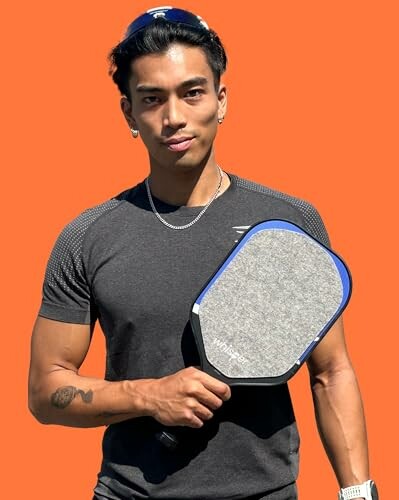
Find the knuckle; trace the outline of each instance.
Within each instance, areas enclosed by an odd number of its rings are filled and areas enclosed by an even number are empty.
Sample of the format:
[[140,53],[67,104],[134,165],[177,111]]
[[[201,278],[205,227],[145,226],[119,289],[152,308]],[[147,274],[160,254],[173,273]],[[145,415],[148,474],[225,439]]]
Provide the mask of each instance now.
[[188,387],[188,393],[192,396],[197,397],[201,394],[202,390],[202,385],[198,382],[191,382],[189,386]]
[[197,372],[196,368],[192,366],[191,366],[187,368],[186,371],[188,374],[193,375]]
[[191,398],[189,398],[186,403],[189,410],[193,410],[195,409],[197,405],[197,401],[195,399]]
[[183,418],[184,422],[190,423],[193,419],[193,414],[191,410],[187,409],[183,411]]

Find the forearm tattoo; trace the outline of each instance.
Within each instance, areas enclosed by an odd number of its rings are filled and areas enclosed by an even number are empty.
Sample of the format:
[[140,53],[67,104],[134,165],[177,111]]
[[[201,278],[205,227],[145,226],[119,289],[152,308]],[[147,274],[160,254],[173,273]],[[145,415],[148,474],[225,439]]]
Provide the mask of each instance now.
[[57,408],[62,409],[66,408],[73,400],[77,395],[80,395],[84,403],[91,403],[93,398],[93,391],[89,390],[86,392],[75,387],[71,386],[64,386],[57,389],[51,396],[51,405]]

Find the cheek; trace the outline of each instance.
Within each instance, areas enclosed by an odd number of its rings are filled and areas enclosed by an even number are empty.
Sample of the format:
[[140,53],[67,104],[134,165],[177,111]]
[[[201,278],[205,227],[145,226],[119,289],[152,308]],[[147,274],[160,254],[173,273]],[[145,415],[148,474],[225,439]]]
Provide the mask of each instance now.
[[206,123],[204,123],[204,128],[201,135],[204,141],[200,141],[208,144],[214,141],[217,131],[217,123],[213,116],[213,118],[212,119],[208,119]]
[[203,123],[205,125],[209,126],[212,122],[217,121],[218,108],[217,107],[213,102],[211,106],[209,106],[205,107],[198,112],[198,121]]
[[137,120],[138,125],[140,130],[144,133],[148,134],[152,134],[156,133],[157,129],[160,125],[161,121],[161,117],[154,113],[142,113]]
[[147,117],[141,117],[137,123],[142,141],[146,146],[147,148],[154,147],[154,143],[157,142],[156,137],[160,137],[162,134],[161,121],[156,119]]
[[191,128],[195,130],[197,128],[199,133],[201,142],[208,142],[213,141],[216,134],[217,128],[217,122],[218,110],[213,106],[202,110],[194,114],[190,123],[190,119],[188,122],[188,126],[189,130],[191,124]]

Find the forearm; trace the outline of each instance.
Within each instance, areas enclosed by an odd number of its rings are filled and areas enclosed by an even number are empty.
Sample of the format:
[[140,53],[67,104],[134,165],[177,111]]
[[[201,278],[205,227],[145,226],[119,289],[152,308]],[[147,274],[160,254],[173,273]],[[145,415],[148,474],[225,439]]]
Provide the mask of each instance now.
[[369,470],[366,428],[362,402],[355,374],[351,366],[346,366],[329,374],[320,375],[312,379],[312,389],[316,418],[320,436],[339,483],[341,487],[362,483],[369,478]]
[[31,370],[29,386],[29,404],[32,412],[40,422],[80,427],[92,427],[106,425],[141,416],[150,416],[165,426],[186,426],[196,428],[200,427],[213,416],[213,412],[229,399],[231,394],[229,386],[194,367],[188,367],[166,376],[158,378],[112,382],[79,376],[77,372],[63,368],[52,370],[45,375],[35,370]]
[[84,377],[71,370],[59,369],[30,381],[29,404],[32,413],[41,423],[62,425],[76,427],[95,427],[115,423],[132,418],[149,415],[148,405],[147,388],[149,380],[143,380],[112,382],[95,378]]

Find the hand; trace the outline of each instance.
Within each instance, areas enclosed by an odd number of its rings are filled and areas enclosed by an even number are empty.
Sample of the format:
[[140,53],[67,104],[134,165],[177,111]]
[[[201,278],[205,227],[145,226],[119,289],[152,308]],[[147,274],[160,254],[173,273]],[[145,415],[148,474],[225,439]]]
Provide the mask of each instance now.
[[230,398],[231,392],[228,385],[194,367],[189,367],[169,376],[158,379],[152,379],[148,381],[147,394],[147,399],[149,406],[149,414],[162,424],[169,426],[186,426],[194,428],[199,428],[203,426],[204,422],[212,418],[214,410],[220,408],[222,404]]

